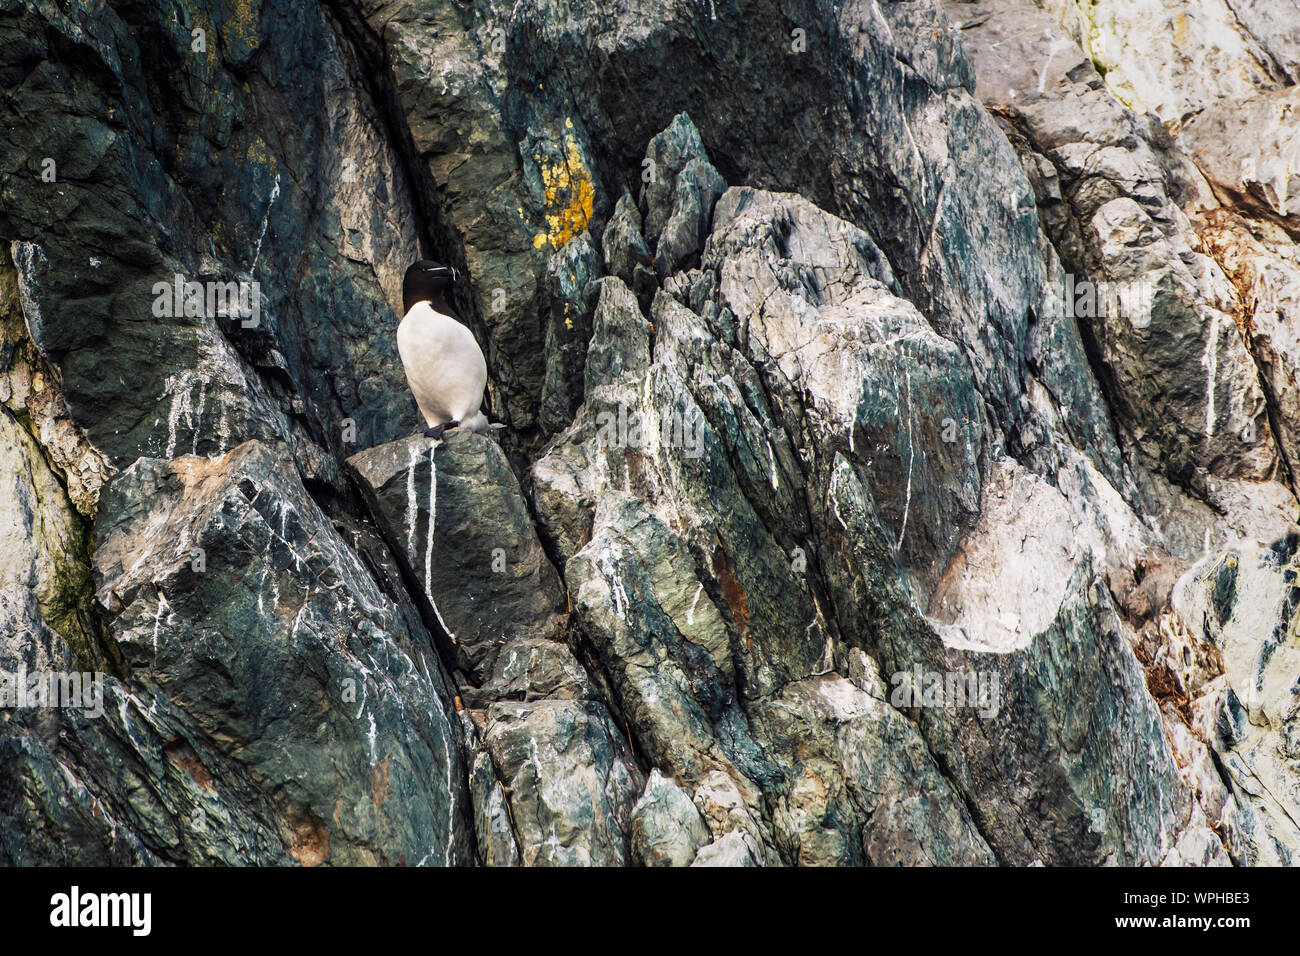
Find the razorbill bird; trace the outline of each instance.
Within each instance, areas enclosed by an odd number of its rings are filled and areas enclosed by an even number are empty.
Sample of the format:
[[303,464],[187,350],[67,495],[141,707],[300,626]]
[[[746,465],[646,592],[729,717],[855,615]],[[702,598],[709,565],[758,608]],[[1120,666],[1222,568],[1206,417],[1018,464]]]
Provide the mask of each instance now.
[[397,345],[410,389],[428,426],[424,435],[440,439],[446,429],[460,427],[480,432],[489,428],[489,422],[480,410],[487,381],[486,361],[472,331],[458,319],[445,293],[461,277],[456,269],[430,260],[419,260],[407,269],[403,282],[404,316],[397,329]]

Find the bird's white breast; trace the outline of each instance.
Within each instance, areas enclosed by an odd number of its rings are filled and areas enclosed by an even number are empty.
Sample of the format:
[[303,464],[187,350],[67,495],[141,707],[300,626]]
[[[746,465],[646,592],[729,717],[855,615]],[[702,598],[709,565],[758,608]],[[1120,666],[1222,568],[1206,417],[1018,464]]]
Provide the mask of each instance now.
[[430,425],[437,425],[453,420],[466,421],[479,410],[487,380],[486,361],[471,331],[456,319],[437,311],[426,301],[412,307],[402,320],[397,331],[397,345],[409,385],[423,416]]

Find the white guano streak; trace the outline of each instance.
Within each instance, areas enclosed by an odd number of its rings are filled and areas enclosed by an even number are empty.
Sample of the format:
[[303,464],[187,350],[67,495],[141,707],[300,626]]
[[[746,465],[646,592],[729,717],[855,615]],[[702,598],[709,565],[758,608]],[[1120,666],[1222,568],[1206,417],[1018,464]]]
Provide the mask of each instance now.
[[413,443],[410,448],[410,453],[407,478],[407,504],[406,521],[408,533],[407,540],[407,555],[415,556],[416,540],[416,523],[418,518],[415,475],[415,471],[419,458],[419,452],[417,446]]
[[1217,371],[1218,331],[1218,322],[1212,315],[1209,321],[1209,340],[1206,345],[1205,362],[1207,371],[1206,437],[1213,437],[1215,422],[1215,394]]
[[425,558],[425,570],[424,589],[430,604],[441,627],[454,644],[458,643],[456,636],[443,619],[432,592],[431,583],[431,570],[436,520],[436,487],[437,481],[435,453],[438,446],[443,443],[436,438],[430,446],[430,486],[428,510],[428,519]]
[[274,205],[280,194],[280,176],[278,173],[275,178],[258,239],[255,248],[255,253],[249,269],[250,275],[254,272],[258,263],[262,246],[268,229],[271,212]]
[[153,631],[153,649],[154,661],[155,667],[157,662],[158,643],[161,626],[164,620],[164,616],[169,614],[170,608],[163,592],[160,587],[158,590],[158,602]]
[[901,549],[910,510],[910,501],[912,493],[912,479],[915,454],[915,445],[913,436],[912,407],[912,398],[910,390],[910,372],[905,372],[905,376],[908,405],[908,423],[909,459],[904,513],[896,546],[896,550]]
[[437,480],[435,455],[439,442],[435,439],[431,445],[429,458],[430,468],[429,481],[430,485],[429,494],[425,560],[425,567],[424,590],[431,603],[433,602],[431,590],[431,562],[434,543],[435,528],[436,486]]
[[694,626],[694,614],[701,594],[703,589],[703,584],[699,583],[692,602],[687,614],[687,622],[688,626]]

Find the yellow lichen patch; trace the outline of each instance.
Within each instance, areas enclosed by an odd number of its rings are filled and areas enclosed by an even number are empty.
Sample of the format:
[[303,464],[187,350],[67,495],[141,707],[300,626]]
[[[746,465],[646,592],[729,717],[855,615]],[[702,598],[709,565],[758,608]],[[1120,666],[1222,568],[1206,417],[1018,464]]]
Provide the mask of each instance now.
[[245,155],[246,163],[260,165],[266,167],[269,174],[274,177],[278,172],[276,158],[271,152],[266,142],[258,136],[254,136],[249,140]]
[[236,37],[248,46],[254,48],[258,47],[258,38],[256,34],[257,18],[252,7],[252,0],[234,0],[232,15],[229,22],[231,30]]
[[539,170],[544,184],[547,230],[534,236],[534,246],[539,249],[549,242],[553,248],[559,248],[587,228],[594,211],[594,189],[592,177],[583,160],[577,143],[572,136],[567,136],[563,160],[540,163]]

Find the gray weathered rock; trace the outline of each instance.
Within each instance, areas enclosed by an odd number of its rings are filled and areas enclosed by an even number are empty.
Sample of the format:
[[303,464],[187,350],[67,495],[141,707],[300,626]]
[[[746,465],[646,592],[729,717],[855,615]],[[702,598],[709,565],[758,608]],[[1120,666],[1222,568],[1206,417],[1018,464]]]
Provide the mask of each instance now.
[[879,688],[874,697],[840,676],[826,675],[791,684],[755,715],[764,737],[788,763],[788,790],[780,793],[773,821],[776,839],[787,848],[787,858],[801,865],[991,865],[997,859],[979,834],[967,811],[940,772],[915,728],[886,702]]
[[1232,803],[1223,815],[1231,851],[1238,862],[1254,865],[1292,865],[1300,852],[1300,831],[1295,822],[1300,806],[1295,744],[1300,703],[1295,688],[1300,659],[1288,638],[1295,628],[1295,559],[1300,538],[1293,534],[1267,548],[1240,548],[1205,557],[1183,576],[1174,593],[1174,609],[1194,639],[1209,642],[1221,656],[1223,679],[1199,681],[1189,688],[1194,703],[1194,728],[1209,742],[1225,772]]
[[761,850],[753,838],[747,833],[738,830],[728,832],[719,839],[702,848],[691,865],[703,867],[755,867],[760,865]]
[[647,153],[648,170],[652,177],[643,190],[647,235],[655,241],[654,266],[661,279],[695,263],[708,234],[713,205],[726,188],[726,183],[709,162],[698,132],[684,112],[676,117],[670,126],[651,140]]
[[[519,849],[513,826],[510,807],[505,789],[498,776],[489,753],[480,743],[470,770],[469,786],[474,808],[474,826],[481,862],[486,866],[519,866]],[[471,730],[472,738],[478,743],[477,730]]]
[[458,666],[480,682],[488,677],[500,652],[517,637],[559,638],[563,627],[564,602],[559,581],[536,536],[516,480],[501,449],[487,436],[453,430],[444,442],[415,436],[365,451],[347,461],[383,533],[412,581],[421,588],[423,603],[446,636]]
[[1300,234],[1300,196],[1293,194],[1291,184],[1300,174],[1300,134],[1294,117],[1300,106],[1300,90],[1293,86],[1284,89],[1262,92],[1247,99],[1220,104],[1195,116],[1185,125],[1180,139],[1209,179],[1218,189],[1227,204],[1235,205],[1255,218],[1274,217],[1294,235]]
[[646,866],[690,866],[699,850],[710,841],[709,832],[689,795],[656,769],[652,771],[643,793],[633,808],[631,823],[631,848],[633,861]]
[[[471,846],[463,831],[464,797],[460,731],[451,712],[448,683],[417,619],[392,598],[396,575],[374,581],[355,545],[350,548],[306,493],[288,457],[256,443],[246,443],[221,458],[140,459],[110,484],[96,529],[97,599],[113,616],[111,633],[137,680],[191,714],[195,736],[256,778],[279,781],[274,800],[281,827],[295,837],[288,850],[300,862],[397,862],[464,862]],[[207,774],[200,757],[190,770],[202,780]],[[322,735],[332,742],[328,749],[310,745]],[[269,740],[261,729],[279,728]]]
[[606,274],[619,278],[634,291],[643,308],[648,308],[658,287],[653,257],[641,232],[642,223],[640,214],[629,192],[624,194],[617,203],[602,236],[602,242]]
[[489,707],[484,740],[507,788],[523,865],[622,865],[628,862],[627,844],[631,812],[644,780],[634,766],[625,741],[601,704],[589,701],[544,700],[531,703],[503,702]]

